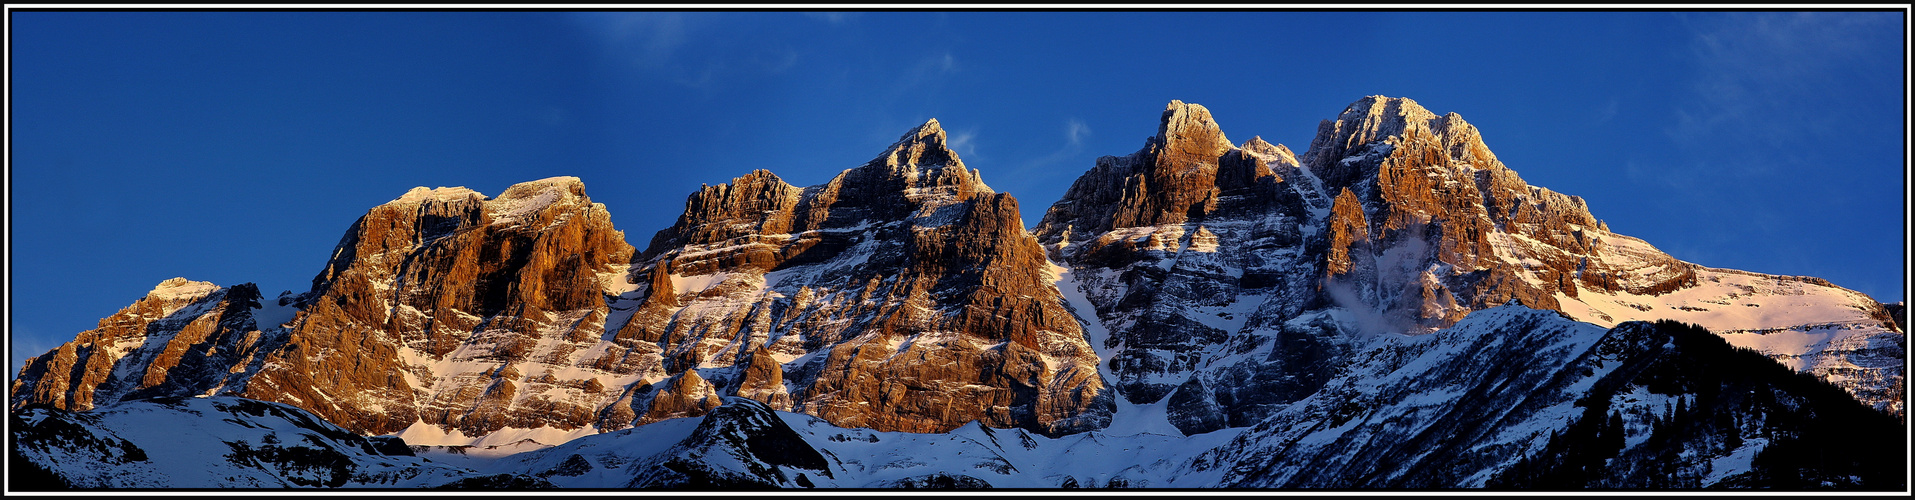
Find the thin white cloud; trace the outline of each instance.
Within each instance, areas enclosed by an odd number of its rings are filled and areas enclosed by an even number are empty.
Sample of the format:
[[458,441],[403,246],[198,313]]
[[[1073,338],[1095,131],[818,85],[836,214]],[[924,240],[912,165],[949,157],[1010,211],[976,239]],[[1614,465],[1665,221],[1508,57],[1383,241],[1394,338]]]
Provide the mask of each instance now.
[[1599,124],[1607,122],[1618,114],[1620,105],[1620,100],[1613,97],[1606,101],[1606,103],[1596,110],[1595,116],[1592,122]]
[[1831,117],[1794,111],[1804,107],[1795,104],[1822,97],[1825,89],[1840,87],[1841,72],[1836,69],[1860,63],[1855,54],[1870,47],[1872,35],[1896,23],[1897,17],[1835,12],[1795,12],[1791,13],[1730,13],[1692,22],[1693,36],[1688,51],[1696,68],[1688,84],[1692,95],[1676,109],[1676,119],[1668,132],[1678,140],[1727,131],[1763,139],[1782,139],[1808,128],[1829,128]]
[[25,365],[25,361],[29,358],[43,354],[59,345],[60,341],[51,339],[16,326],[8,335],[12,366],[16,371]]
[[1073,117],[1066,120],[1064,127],[1064,133],[1065,143],[1051,153],[1027,162],[1021,167],[1019,171],[1032,171],[1053,165],[1068,159],[1082,151],[1084,140],[1093,134],[1088,125],[1081,120]]
[[686,44],[691,27],[685,13],[665,12],[617,12],[613,13],[576,13],[568,17],[579,27],[598,38],[601,43],[626,55],[632,63],[646,67],[657,67],[670,62],[678,49]]
[[970,158],[975,156],[976,148],[976,134],[975,129],[971,129],[951,134],[948,139],[948,145],[951,150],[957,152],[961,158]]
[[833,25],[843,25],[848,23],[860,16],[860,13],[854,12],[806,12],[804,17],[824,22]]
[[952,52],[945,51],[927,55],[919,59],[897,78],[884,95],[884,102],[891,102],[907,96],[918,96],[935,95],[945,77],[958,72],[962,67]]
[[789,48],[768,48],[763,52],[753,55],[747,60],[759,69],[768,73],[781,73],[794,67],[798,64],[799,58],[797,51]]
[[[1663,133],[1691,158],[1671,158],[1662,165],[1631,170],[1632,177],[1652,179],[1669,186],[1694,185],[1701,175],[1749,178],[1772,175],[1818,161],[1808,144],[1841,141],[1844,116],[1837,109],[1853,108],[1855,96],[1844,95],[1855,77],[1877,70],[1871,57],[1878,57],[1885,34],[1900,34],[1899,16],[1852,12],[1753,12],[1749,13],[1717,13],[1683,17],[1691,36],[1684,52],[1690,71],[1671,75],[1686,92],[1678,94]],[[1598,122],[1614,115],[1606,108],[1598,112]]]
[[1066,127],[1069,146],[1073,148],[1081,146],[1083,139],[1091,134],[1091,132],[1087,124],[1076,118],[1072,118],[1067,121]]
[[568,119],[569,114],[565,109],[557,107],[547,107],[539,112],[539,119],[547,125],[554,126],[564,124]]
[[639,77],[671,82],[685,87],[710,89],[716,84],[751,75],[784,73],[800,64],[800,54],[788,44],[768,41],[745,45],[725,36],[719,29],[750,29],[750,27],[718,26],[713,17],[694,13],[658,12],[616,12],[612,13],[576,13],[568,17],[578,27],[600,43],[611,63]]

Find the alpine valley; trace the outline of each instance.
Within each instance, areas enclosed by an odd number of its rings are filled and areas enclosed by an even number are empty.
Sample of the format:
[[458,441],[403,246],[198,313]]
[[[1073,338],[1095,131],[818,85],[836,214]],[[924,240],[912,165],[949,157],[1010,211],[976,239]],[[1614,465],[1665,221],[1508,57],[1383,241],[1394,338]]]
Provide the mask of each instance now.
[[174,279],[21,368],[9,387],[10,488],[446,487],[465,488],[1095,488],[1721,488],[1907,490],[1904,310],[1819,279],[1702,267],[1610,230],[1580,198],[1529,185],[1494,156],[1477,129],[1457,114],[1436,115],[1408,99],[1367,96],[1322,122],[1304,154],[1256,138],[1232,143],[1205,107],[1172,100],[1141,150],[1100,159],[1028,230],[1015,197],[994,191],[954,153],[936,119],[910,130],[883,153],[816,186],[794,186],[762,169],[689,195],[678,221],[635,248],[576,177],[521,182],[494,197],[463,188],[414,188],[352,223],[307,291],[268,297],[255,286]]

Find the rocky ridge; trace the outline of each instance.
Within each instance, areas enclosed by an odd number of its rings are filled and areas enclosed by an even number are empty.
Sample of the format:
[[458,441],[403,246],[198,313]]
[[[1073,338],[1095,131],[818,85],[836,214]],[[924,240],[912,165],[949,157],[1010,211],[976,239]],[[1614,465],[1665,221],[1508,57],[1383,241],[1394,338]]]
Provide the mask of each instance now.
[[114,404],[91,411],[67,411],[39,405],[10,412],[8,428],[12,438],[9,489],[124,488],[390,488],[460,487],[475,484],[512,487],[551,487],[534,476],[508,474],[490,475],[417,457],[404,442],[389,436],[364,437],[320,420],[312,414],[293,406],[234,397],[190,398],[161,397]]
[[[413,444],[537,448],[603,432],[711,413],[730,396],[821,418],[832,425],[909,432],[948,432],[972,422],[1054,436],[1105,428],[1119,407],[1155,404],[1184,435],[1254,426],[1313,396],[1346,371],[1377,333],[1426,334],[1454,324],[1473,312],[1513,302],[1606,327],[1637,319],[1673,318],[1707,326],[1725,339],[1832,382],[1879,409],[1901,413],[1903,341],[1890,309],[1825,281],[1700,267],[1608,230],[1580,199],[1529,186],[1491,155],[1479,132],[1454,113],[1440,117],[1405,99],[1369,97],[1324,123],[1304,156],[1257,138],[1233,145],[1203,106],[1172,101],[1144,148],[1126,157],[1103,157],[1049,210],[1034,232],[1025,232],[1014,197],[993,191],[951,151],[935,119],[912,130],[876,158],[817,186],[797,187],[762,169],[692,194],[680,219],[637,252],[575,177],[515,184],[495,199],[464,188],[415,189],[355,221],[308,292],[263,301],[256,287],[171,280],[75,340],[28,362],[12,385],[11,405],[80,410],[155,397],[233,395],[300,406],[355,433],[399,435]],[[899,485],[960,479],[898,478]]]
[[820,186],[797,188],[762,170],[690,196],[680,223],[659,232],[648,252],[636,253],[576,178],[562,177],[517,184],[494,199],[464,188],[416,188],[355,221],[308,292],[262,303],[253,284],[225,287],[171,279],[150,295],[60,348],[29,361],[11,390],[12,407],[40,404],[74,410],[155,396],[233,395],[300,406],[357,433],[399,435],[416,444],[496,447],[524,441],[547,446],[585,435],[704,413],[734,395],[824,417],[839,425],[920,432],[944,431],[974,420],[1054,434],[1102,427],[1112,406],[1078,322],[1051,283],[1042,250],[1024,230],[1014,197],[992,191],[949,150],[935,120],[913,130],[879,157]]
[[1069,279],[1112,333],[1104,346],[1116,350],[1110,365],[1123,396],[1135,404],[1167,403],[1172,423],[1188,433],[1254,424],[1281,406],[1316,392],[1347,361],[1353,338],[1365,332],[1430,332],[1478,310],[1513,302],[1608,327],[1630,320],[1676,319],[1704,325],[1728,339],[1847,388],[1855,397],[1889,413],[1901,413],[1903,332],[1875,300],[1820,280],[1707,268],[1675,259],[1637,239],[1613,233],[1590,213],[1583,199],[1528,185],[1491,153],[1478,130],[1454,113],[1439,117],[1408,99],[1371,96],[1351,104],[1334,120],[1325,120],[1302,158],[1257,139],[1232,147],[1206,109],[1174,100],[1165,111],[1157,134],[1131,156],[1100,158],[1047,213],[1035,231],[1057,261],[1070,268]]
[[254,309],[261,308],[258,288],[247,284],[224,289],[211,283],[175,278],[166,280],[131,305],[100,321],[97,328],[79,333],[74,340],[26,362],[10,389],[11,408],[19,408],[28,404],[42,404],[62,409],[85,410],[126,399],[182,395],[204,386],[222,387],[237,377],[232,372],[259,368],[264,354],[282,340],[276,335],[260,331]]
[[[1106,429],[1055,437],[970,423],[945,433],[890,432],[838,427],[816,416],[778,411],[756,400],[732,396],[707,414],[582,437],[562,445],[494,458],[392,445],[392,437],[360,438],[289,405],[222,397],[131,401],[87,413],[32,407],[13,416],[15,481],[34,474],[82,485],[209,487],[406,486],[644,488],[1163,488],[1247,487],[1613,489],[1668,488],[1731,488],[1893,490],[1906,487],[1903,451],[1892,446],[1903,427],[1892,418],[1864,407],[1837,388],[1726,344],[1720,337],[1684,324],[1631,322],[1606,330],[1550,312],[1508,305],[1479,312],[1450,327],[1426,335],[1377,334],[1353,350],[1351,364],[1320,391],[1258,424],[1190,436]],[[226,457],[210,468],[194,458],[195,454]]]
[[[222,338],[242,338],[237,347],[210,346],[167,321],[150,321],[151,314],[127,317],[127,328],[107,324],[32,362],[15,383],[12,405],[47,404],[60,409],[83,409],[142,396],[232,395],[297,405],[343,427],[365,434],[391,434],[421,426],[477,438],[508,427],[578,429],[595,424],[599,397],[589,374],[556,373],[553,368],[577,364],[584,349],[598,343],[607,307],[604,290],[620,282],[633,250],[612,226],[603,205],[590,202],[579,179],[562,177],[517,184],[493,199],[464,188],[415,189],[368,212],[351,226],[308,292],[261,304],[253,284],[222,289],[203,283],[206,303],[229,297],[216,316],[211,306],[172,312],[179,321],[230,323]],[[221,356],[221,362],[188,363],[169,356],[118,355],[127,349],[103,346],[102,336],[112,333],[119,345],[193,342],[191,352]],[[64,353],[90,350],[115,354],[90,358],[94,366],[108,367],[64,377],[33,376],[43,363],[48,373],[63,373]],[[136,380],[121,375],[140,370],[183,381],[160,386],[152,377]],[[136,386],[142,392],[92,389],[96,386]],[[150,309],[153,295],[129,309]]]
[[1044,252],[1024,230],[1014,197],[992,191],[947,146],[945,133],[934,119],[907,134],[877,158],[817,186],[796,188],[762,169],[692,195],[679,222],[656,235],[633,269],[641,287],[614,307],[630,314],[611,320],[619,345],[656,346],[666,372],[706,373],[720,393],[751,397],[778,409],[818,415],[838,425],[918,432],[944,432],[971,420],[1053,434],[1098,428],[1108,419],[1111,396],[1097,376],[1095,352],[1085,343],[1083,330],[1048,277]]

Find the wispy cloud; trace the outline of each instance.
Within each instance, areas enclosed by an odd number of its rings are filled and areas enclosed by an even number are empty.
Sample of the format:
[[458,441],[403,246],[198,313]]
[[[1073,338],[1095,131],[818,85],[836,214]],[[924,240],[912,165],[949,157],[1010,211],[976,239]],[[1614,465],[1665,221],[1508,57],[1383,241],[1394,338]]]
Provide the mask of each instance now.
[[804,16],[808,18],[824,22],[833,25],[844,25],[859,17],[862,13],[852,12],[804,12]]
[[568,18],[585,31],[599,39],[601,43],[620,51],[634,64],[650,67],[660,66],[670,61],[679,48],[685,45],[690,29],[688,18],[684,13],[662,12],[621,12],[617,13],[576,13]]
[[1592,123],[1601,124],[1613,119],[1619,113],[1620,99],[1612,97],[1596,110]]
[[1686,168],[1674,168],[1668,165],[1648,165],[1631,160],[1624,163],[1624,174],[1632,181],[1647,183],[1661,187],[1681,191],[1691,190],[1703,186],[1704,174],[1717,167],[1708,163],[1689,163]]
[[1864,13],[1800,12],[1792,13],[1732,13],[1689,22],[1693,35],[1688,50],[1695,67],[1689,83],[1691,98],[1679,104],[1669,134],[1680,141],[1728,131],[1764,140],[1784,139],[1804,132],[1833,132],[1833,117],[1813,112],[1813,107],[1800,104],[1826,98],[1825,90],[1840,87],[1841,68],[1858,64],[1856,53],[1872,44],[1871,35],[1890,28],[1900,32],[1893,16],[1855,15]]
[[[718,32],[712,18],[695,13],[655,12],[617,12],[613,13],[576,13],[569,17],[578,27],[597,40],[613,62],[648,78],[653,78],[692,88],[709,88],[715,84],[746,75],[778,74],[797,66],[800,61],[799,53],[787,44],[761,42],[749,45],[738,43]],[[749,29],[730,25],[727,29]]]
[[937,51],[920,57],[906,69],[902,71],[882,93],[879,102],[891,104],[908,98],[912,101],[923,102],[931,102],[942,89],[944,81],[951,75],[958,73],[961,69],[960,62],[951,51]]
[[1021,169],[1027,171],[1039,169],[1053,165],[1068,159],[1082,151],[1085,139],[1091,136],[1092,132],[1088,125],[1081,120],[1073,117],[1066,120],[1064,128],[1065,143],[1056,150],[1047,155],[1033,159],[1025,164]]
[[44,353],[59,345],[58,340],[51,340],[34,332],[28,331],[16,324],[8,335],[9,347],[11,351],[11,366],[16,371],[25,364],[27,359]]
[[1072,118],[1067,121],[1066,127],[1069,144],[1073,148],[1081,146],[1083,139],[1091,134],[1090,128],[1082,121],[1076,118]]
[[900,87],[911,87],[958,72],[958,61],[951,52],[946,51],[941,53],[928,55],[918,61],[900,82]]
[[977,135],[975,129],[969,129],[967,130],[951,133],[948,139],[948,145],[951,150],[956,152],[962,158],[968,158],[975,159],[976,149],[976,144],[975,139]]
[[569,113],[564,108],[554,107],[544,107],[538,114],[539,120],[549,126],[555,126],[563,124],[567,122]]

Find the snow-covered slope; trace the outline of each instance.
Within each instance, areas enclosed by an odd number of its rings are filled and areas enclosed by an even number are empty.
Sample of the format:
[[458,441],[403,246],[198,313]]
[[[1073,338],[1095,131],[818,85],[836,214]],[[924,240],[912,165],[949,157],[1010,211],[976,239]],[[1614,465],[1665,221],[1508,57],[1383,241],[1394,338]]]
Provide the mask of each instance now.
[[1607,330],[1562,318],[1558,313],[1510,306],[1478,311],[1448,329],[1424,336],[1385,335],[1356,353],[1347,371],[1315,394],[1288,407],[1192,462],[1179,476],[1194,483],[1233,487],[1434,488],[1695,488],[1796,486],[1803,477],[1816,488],[1904,489],[1899,422],[1856,403],[1838,389],[1731,346],[1706,331],[1674,323],[1627,323]]
[[943,433],[888,432],[835,426],[819,417],[776,410],[756,400],[734,396],[701,417],[666,420],[514,453],[398,444],[393,438],[360,438],[288,405],[226,398],[126,402],[87,413],[33,408],[14,416],[17,458],[77,485],[172,487],[385,486],[458,486],[604,488],[1051,488],[1096,487],[1165,488],[1767,488],[1902,489],[1901,424],[1852,400],[1843,391],[1685,325],[1632,322],[1608,329],[1568,320],[1556,312],[1509,306],[1478,311],[1449,328],[1426,335],[1381,334],[1356,341],[1349,364],[1317,393],[1281,408],[1257,425],[1184,436],[1143,405],[1122,405],[1111,428],[1056,437],[971,423]]
[[1229,431],[1189,437],[1157,433],[1129,434],[1095,431],[1054,438],[1018,429],[996,429],[972,423],[948,432],[930,434],[877,431],[836,427],[816,417],[774,410],[750,399],[728,398],[725,405],[693,425],[690,420],[669,421],[581,439],[554,448],[483,462],[468,462],[481,472],[501,474],[535,473],[561,487],[733,487],[766,486],[810,488],[964,487],[1033,488],[1082,487],[1172,487],[1170,474],[1179,462],[1226,441],[1236,433]]
[[1905,334],[1887,315],[1889,311],[1865,295],[1814,278],[1769,275],[1726,269],[1696,268],[1693,285],[1656,296],[1584,289],[1575,297],[1559,296],[1560,309],[1574,319],[1607,326],[1622,321],[1668,319],[1705,326],[1735,346],[1762,352],[1784,365],[1819,377],[1846,390],[1869,405],[1896,414],[1904,414]]
[[[1803,396],[1708,399],[1705,414],[1731,422],[1675,426],[1681,439],[1641,434],[1703,404],[1707,390],[1634,380],[1598,352],[1634,320],[1680,319],[1839,387],[1878,410],[1901,415],[1906,344],[1893,308],[1821,280],[1708,268],[1672,258],[1646,242],[1610,231],[1579,198],[1528,185],[1490,152],[1476,129],[1454,113],[1438,117],[1407,99],[1368,97],[1323,123],[1305,155],[1255,138],[1233,145],[1203,106],[1172,101],[1145,147],[1126,157],[1103,157],[1027,232],[1013,196],[993,191],[951,151],[936,120],[913,129],[877,157],[817,186],[797,187],[762,169],[688,196],[685,213],[639,253],[570,176],[519,183],[493,199],[464,188],[415,189],[370,211],[350,228],[307,293],[262,301],[257,289],[173,279],[69,343],[27,362],[10,390],[10,407],[25,415],[38,405],[127,416],[140,400],[237,395],[295,406],[360,435],[396,436],[450,463],[525,474],[572,486],[907,486],[1018,485],[1476,486],[1522,484],[1659,485],[1645,463],[1678,463],[1682,485],[1775,485],[1776,462],[1754,449],[1801,449],[1803,439],[1746,421],[1802,421]],[[78,454],[125,461],[116,430],[73,424],[95,438]],[[1742,363],[1698,384],[1749,389],[1766,365]],[[1612,483],[1563,475],[1570,468],[1614,471]],[[459,476],[462,485],[511,484],[512,478]],[[236,475],[235,484],[262,484],[285,473]],[[1668,350],[1633,350],[1653,369]],[[1624,435],[1613,450],[1588,443]],[[1877,482],[1829,477],[1837,487]]]
[[891,430],[942,431],[980,420],[987,425],[1062,434],[1106,425],[1114,399],[1095,368],[1100,362],[1048,276],[1043,250],[1024,229],[1015,198],[992,190],[950,150],[935,119],[912,130],[877,157],[819,186],[795,187],[762,170],[690,195],[680,222],[659,232],[648,251],[638,256],[577,178],[559,177],[519,183],[492,199],[466,188],[416,188],[369,211],[348,230],[308,292],[264,304],[250,283],[229,288],[176,279],[75,340],[29,362],[10,390],[12,408],[41,403],[71,410],[153,396],[236,395],[300,406],[357,433],[398,435],[416,444],[492,451],[535,448],[634,425],[701,415],[727,396],[744,396],[841,424]]
[[18,408],[28,404],[44,404],[59,408],[82,410],[127,399],[197,395],[229,386],[243,387],[245,381],[265,364],[265,357],[284,343],[288,331],[283,326],[290,308],[262,301],[257,287],[248,284],[226,287],[179,278],[165,280],[136,302],[100,322],[97,328],[79,333],[73,341],[27,361],[10,387],[10,407]]
[[670,377],[696,377],[705,384],[623,394],[606,412],[632,415],[637,424],[704,413],[724,396],[745,396],[779,409],[820,416],[838,425],[919,432],[949,431],[972,421],[1056,435],[1105,426],[1114,399],[1097,370],[1100,361],[1049,275],[1043,250],[1024,228],[1013,196],[994,192],[947,147],[945,133],[934,119],[911,131],[876,158],[817,186],[795,187],[767,171],[756,171],[690,196],[683,216],[634,260],[635,289],[616,302],[606,330],[627,361]]
[[[466,464],[486,474],[536,474],[562,487],[844,487],[1447,488],[1621,488],[1802,487],[1893,490],[1903,487],[1897,442],[1900,424],[1855,402],[1838,389],[1727,344],[1712,334],[1677,324],[1630,323],[1607,329],[1569,320],[1556,312],[1509,306],[1477,311],[1452,327],[1426,335],[1379,334],[1357,342],[1350,365],[1314,395],[1288,405],[1257,425],[1193,435],[1118,430],[1135,409],[1119,410],[1114,427],[1056,438],[971,424],[946,433],[918,434],[839,428],[814,417],[777,411],[754,401],[736,397],[698,422],[671,421],[580,439],[559,447]],[[1832,438],[1857,433],[1886,439]]]
[[408,488],[443,486],[469,480],[527,487],[542,485],[535,478],[487,475],[417,457],[404,442],[392,437],[363,437],[320,420],[310,413],[288,405],[231,397],[165,398],[123,402],[89,411],[73,412],[41,406],[14,411],[9,417],[14,487],[133,488],[235,488],[342,487]]
[[1095,317],[1110,333],[1098,347],[1110,350],[1108,368],[1123,399],[1135,404],[1162,404],[1176,427],[1190,433],[1254,424],[1289,403],[1310,395],[1347,363],[1355,340],[1373,332],[1425,333],[1450,325],[1474,311],[1511,303],[1552,310],[1604,327],[1632,320],[1675,319],[1699,324],[1798,369],[1842,386],[1858,399],[1890,413],[1902,413],[1904,338],[1885,307],[1864,295],[1816,279],[1707,268],[1675,259],[1638,239],[1611,232],[1581,199],[1527,184],[1488,150],[1479,131],[1455,113],[1439,116],[1406,99],[1374,96],[1359,100],[1323,125],[1302,157],[1256,138],[1234,146],[1202,106],[1174,101],[1165,109],[1158,133],[1133,155],[1101,158],[1052,206],[1036,230],[1056,263],[1069,268],[1074,293],[1090,305],[1078,313]]

